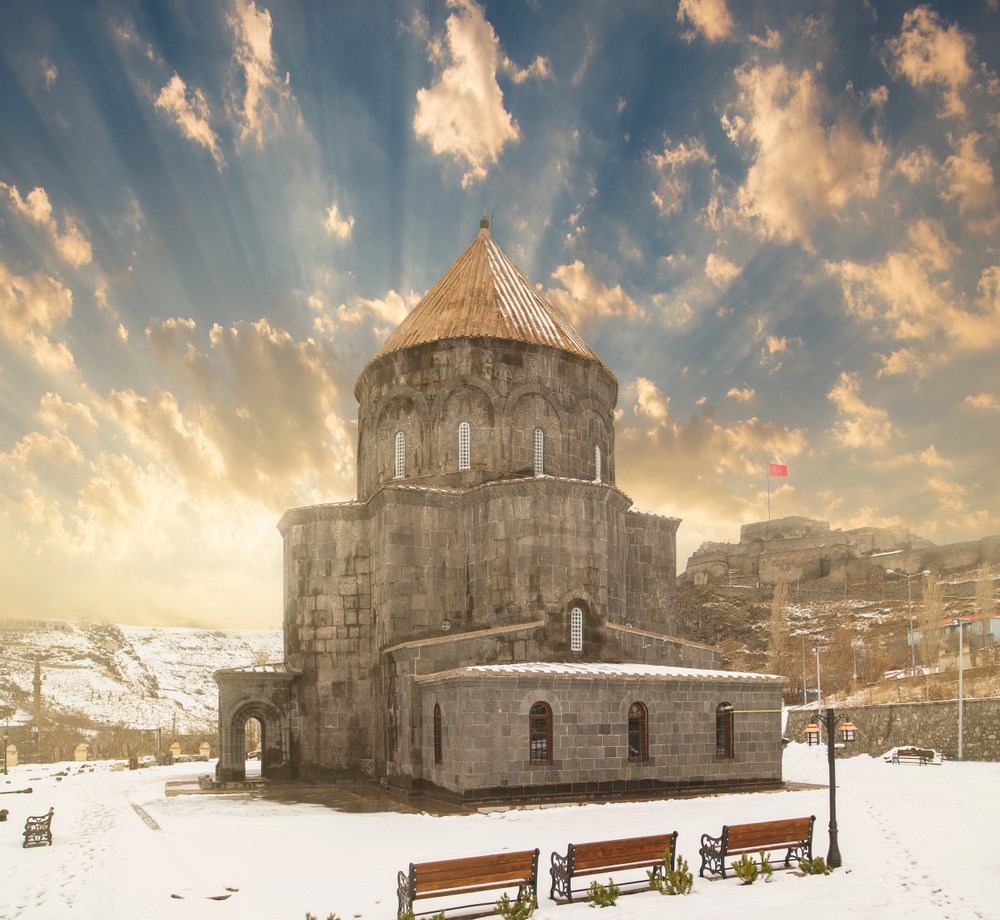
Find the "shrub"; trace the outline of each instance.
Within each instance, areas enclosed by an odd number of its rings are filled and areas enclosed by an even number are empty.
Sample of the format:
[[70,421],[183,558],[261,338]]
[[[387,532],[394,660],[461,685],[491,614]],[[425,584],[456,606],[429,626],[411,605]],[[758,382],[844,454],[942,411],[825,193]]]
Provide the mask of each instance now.
[[749,854],[744,854],[741,858],[733,863],[732,868],[739,879],[741,879],[744,885],[752,885],[757,879],[759,872],[756,861],[750,858]]
[[770,859],[770,854],[765,852],[762,856],[760,867],[760,874],[764,879],[765,883],[772,881],[773,868]]
[[799,860],[799,867],[805,875],[830,875],[833,871],[833,867],[829,866],[821,855],[813,859],[808,859],[804,858]]
[[[525,896],[521,893],[513,902],[506,893],[495,903],[495,911],[505,920],[527,920],[537,907],[537,898],[533,896]],[[445,916],[442,911],[441,917]]]
[[591,907],[597,906],[602,908],[616,905],[615,904],[620,893],[620,889],[609,876],[608,886],[601,885],[596,879],[592,882],[589,888],[587,897]]
[[650,871],[646,872],[649,878],[650,889],[658,891],[661,895],[685,895],[691,892],[693,885],[693,874],[690,870],[688,864],[683,857],[678,857],[676,869],[671,868],[668,861],[670,854],[665,854],[664,858],[663,875],[659,876]]

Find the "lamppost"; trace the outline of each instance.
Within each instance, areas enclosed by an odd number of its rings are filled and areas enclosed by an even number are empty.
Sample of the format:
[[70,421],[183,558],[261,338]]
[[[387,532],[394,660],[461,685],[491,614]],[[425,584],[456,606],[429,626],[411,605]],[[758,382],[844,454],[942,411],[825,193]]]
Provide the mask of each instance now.
[[959,659],[959,682],[958,715],[958,754],[957,758],[960,762],[963,758],[963,725],[964,691],[963,681],[964,673],[964,660],[963,629],[964,621],[960,618],[952,619],[952,625],[958,625],[959,629],[958,657]]
[[5,733],[3,737],[3,775],[8,775],[8,756],[7,752],[8,742],[8,736],[5,728]]
[[[833,708],[827,708],[824,716],[817,712],[816,719],[826,730],[827,736],[830,805],[829,840],[829,848],[826,861],[831,868],[838,868],[843,864],[838,842],[838,828],[836,814],[835,744],[834,735],[840,725],[841,740],[846,744],[854,741],[857,728],[846,716],[837,717]],[[804,729],[808,744],[818,744],[820,740],[820,726],[814,723]]]
[[915,673],[916,669],[915,656],[915,647],[913,631],[912,594],[911,585],[912,579],[916,577],[924,577],[930,574],[930,570],[925,570],[919,573],[911,574],[897,572],[891,569],[886,569],[886,574],[906,578],[907,582],[908,600],[909,638],[909,642],[911,650],[911,676]]
[[821,701],[821,681],[820,658],[820,645],[813,646],[813,651],[816,655],[817,675],[817,710],[819,709]]

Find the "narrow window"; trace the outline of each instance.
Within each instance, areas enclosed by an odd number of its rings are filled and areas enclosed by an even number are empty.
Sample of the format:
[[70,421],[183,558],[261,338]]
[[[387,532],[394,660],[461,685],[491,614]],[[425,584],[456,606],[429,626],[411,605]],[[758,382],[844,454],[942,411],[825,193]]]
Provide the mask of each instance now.
[[647,708],[640,702],[634,702],[630,707],[628,715],[628,760],[635,762],[644,762],[648,760],[648,729]]
[[571,609],[571,620],[570,639],[572,651],[582,651],[583,647],[583,613],[582,608],[577,606]]
[[466,422],[462,422],[459,427],[459,470],[469,470],[471,457],[470,444],[470,425]]
[[552,717],[551,708],[545,702],[537,702],[530,708],[529,725],[529,763],[536,765],[547,765],[552,763],[551,737]]
[[534,429],[533,444],[533,472],[535,476],[542,476],[544,472],[544,431],[540,428]]
[[433,712],[433,733],[434,755],[434,763],[440,765],[442,762],[442,719],[441,710],[439,704],[435,704]]
[[595,446],[594,454],[595,456],[595,472],[594,481],[600,483],[602,478],[601,457],[601,451],[599,446]]
[[403,431],[398,431],[395,437],[395,454],[394,479],[400,479],[404,478],[405,472],[405,435]]
[[728,703],[720,703],[716,710],[716,757],[730,759],[734,758],[733,736],[734,732],[734,718],[732,705]]

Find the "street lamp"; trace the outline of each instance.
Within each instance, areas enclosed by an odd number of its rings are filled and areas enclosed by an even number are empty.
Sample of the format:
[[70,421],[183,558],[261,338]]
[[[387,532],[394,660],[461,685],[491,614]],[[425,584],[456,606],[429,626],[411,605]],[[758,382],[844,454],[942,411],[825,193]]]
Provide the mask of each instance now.
[[821,694],[821,687],[820,652],[820,646],[813,646],[813,651],[816,655],[817,675],[817,709],[819,709],[822,695]]
[[915,647],[913,631],[912,594],[911,585],[912,579],[918,577],[924,577],[930,574],[930,570],[925,570],[919,573],[911,574],[897,572],[891,569],[886,569],[886,574],[907,578],[908,602],[909,636],[909,642],[911,650],[911,676],[915,673],[916,669],[915,656]]
[[[826,862],[832,868],[838,868],[843,864],[838,843],[838,829],[836,815],[835,743],[834,737],[840,720],[844,720],[840,728],[841,742],[850,743],[855,740],[856,726],[845,716],[836,717],[833,708],[827,708],[824,716],[817,713],[816,720],[826,729],[827,735],[829,781],[830,799],[829,848]],[[811,737],[810,729],[815,729],[818,737],[819,731],[815,724],[806,727],[807,738]]]
[[964,691],[963,681],[964,673],[964,660],[963,629],[964,621],[960,618],[952,619],[952,625],[958,625],[959,629],[958,657],[959,659],[959,688],[958,711],[958,754],[957,759],[961,761],[963,758],[963,725]]

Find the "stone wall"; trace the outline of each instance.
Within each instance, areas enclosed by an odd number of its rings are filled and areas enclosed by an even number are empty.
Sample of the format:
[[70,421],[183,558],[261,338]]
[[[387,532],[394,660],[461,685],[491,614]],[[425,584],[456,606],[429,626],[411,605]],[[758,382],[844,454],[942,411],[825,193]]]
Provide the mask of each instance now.
[[[694,788],[729,789],[781,782],[780,682],[619,677],[581,678],[560,675],[502,674],[477,675],[464,671],[418,679],[420,722],[416,729],[424,754],[420,787],[447,797],[477,800],[648,793],[669,794]],[[529,764],[528,714],[533,703],[544,700],[552,709],[552,764]],[[628,756],[628,713],[631,703],[641,701],[648,711],[648,761],[632,763]],[[725,701],[734,707],[734,758],[716,756],[716,707]],[[434,763],[433,709],[436,703],[442,712],[442,763]]]
[[[601,481],[615,483],[613,412],[618,396],[618,382],[604,365],[552,347],[492,339],[455,339],[393,352],[370,363],[359,377],[355,390],[359,402],[358,495],[363,500],[394,479],[395,436],[401,430],[406,438],[406,482],[429,487],[448,487],[532,473],[533,429],[540,428],[545,432],[545,474],[589,481],[595,479],[595,447],[601,450]],[[470,472],[459,471],[458,428],[463,420],[470,425]]]
[[[841,750],[841,756],[864,754],[878,757],[894,747],[913,746],[935,749],[950,758],[958,757],[958,700],[948,701],[892,704],[881,706],[847,706],[836,709],[837,714],[848,716],[858,728],[855,742]],[[1000,762],[1000,698],[965,700],[963,706],[963,760]],[[804,741],[803,728],[814,720],[816,710],[790,710],[784,736],[794,741]]]

